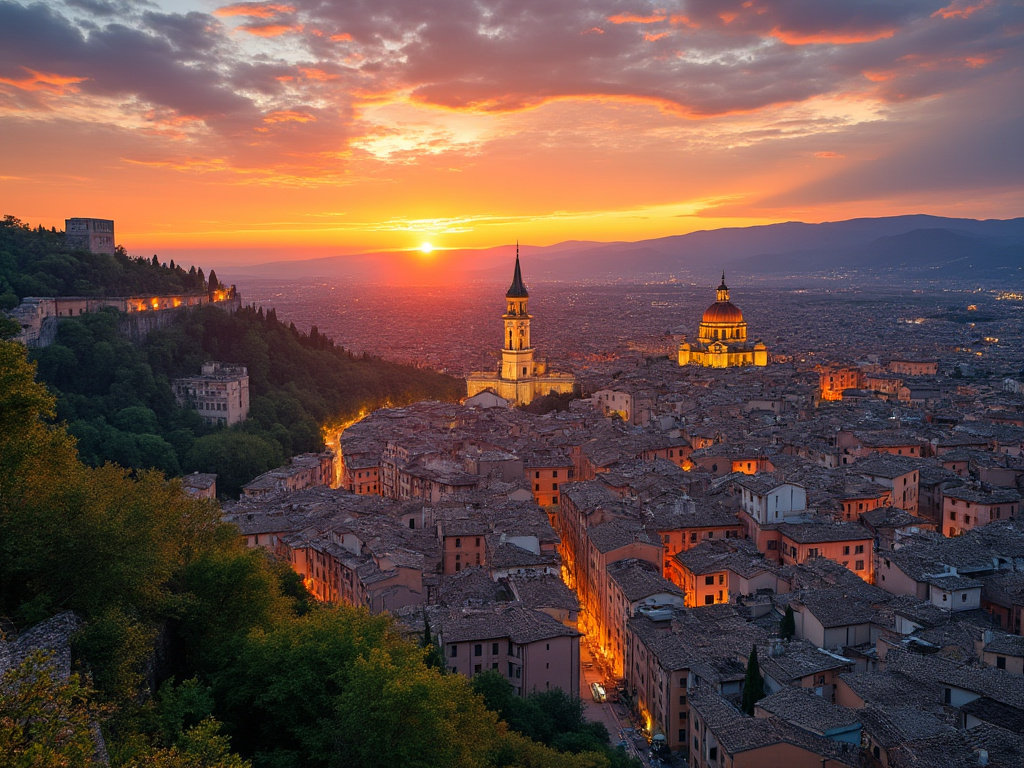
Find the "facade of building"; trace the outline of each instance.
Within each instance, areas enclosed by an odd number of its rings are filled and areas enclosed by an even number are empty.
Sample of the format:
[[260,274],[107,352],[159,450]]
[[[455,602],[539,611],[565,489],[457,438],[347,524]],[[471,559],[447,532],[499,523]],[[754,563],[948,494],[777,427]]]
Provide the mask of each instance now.
[[1019,492],[1010,488],[988,488],[963,486],[946,490],[943,498],[942,532],[951,537],[962,535],[965,531],[988,524],[997,520],[1011,520],[1017,517],[1021,496]]
[[70,247],[88,251],[92,253],[113,255],[115,251],[114,220],[87,218],[71,218],[65,220],[65,232],[66,242]]
[[469,677],[492,669],[507,678],[517,696],[559,688],[571,697],[579,697],[580,664],[579,643],[580,633],[543,612],[513,605],[443,610],[436,610],[431,613],[431,623],[436,632],[449,671]]
[[249,407],[249,379],[246,367],[215,362],[203,363],[200,376],[172,380],[172,388],[179,405],[189,407],[199,412],[207,424],[229,426],[243,421],[248,417]]
[[474,372],[467,378],[467,395],[473,397],[486,390],[490,390],[500,397],[519,405],[525,405],[539,397],[554,393],[558,394],[571,393],[577,384],[573,375],[566,373],[548,371],[546,362],[534,359],[535,349],[532,345],[530,334],[530,325],[532,317],[528,312],[528,292],[522,280],[519,257],[517,252],[513,281],[506,295],[507,309],[503,316],[504,334],[501,366],[498,372]]
[[759,341],[752,344],[747,341],[747,325],[739,308],[730,302],[728,289],[723,271],[722,281],[717,290],[716,301],[705,312],[699,327],[697,344],[681,343],[678,350],[678,362],[680,366],[691,364],[716,368],[726,368],[752,365],[765,367],[768,362],[767,347]]

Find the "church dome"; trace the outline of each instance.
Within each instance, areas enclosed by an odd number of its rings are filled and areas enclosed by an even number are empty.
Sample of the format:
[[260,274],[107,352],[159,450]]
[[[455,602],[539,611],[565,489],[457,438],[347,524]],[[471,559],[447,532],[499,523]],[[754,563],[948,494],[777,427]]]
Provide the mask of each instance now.
[[702,323],[740,323],[744,322],[741,310],[729,301],[717,301],[708,308],[705,312],[702,319]]

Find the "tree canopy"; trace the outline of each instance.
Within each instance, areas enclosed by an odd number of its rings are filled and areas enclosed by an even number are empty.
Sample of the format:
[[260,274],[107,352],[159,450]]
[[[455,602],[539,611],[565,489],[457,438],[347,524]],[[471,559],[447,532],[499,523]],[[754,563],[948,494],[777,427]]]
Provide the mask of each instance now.
[[129,257],[122,248],[117,248],[114,255],[93,253],[68,245],[63,232],[32,227],[13,216],[8,215],[0,219],[0,309],[11,309],[27,296],[100,296],[159,295],[206,292],[207,287],[200,274],[193,268],[187,272],[180,266],[161,264],[155,255],[153,259]]

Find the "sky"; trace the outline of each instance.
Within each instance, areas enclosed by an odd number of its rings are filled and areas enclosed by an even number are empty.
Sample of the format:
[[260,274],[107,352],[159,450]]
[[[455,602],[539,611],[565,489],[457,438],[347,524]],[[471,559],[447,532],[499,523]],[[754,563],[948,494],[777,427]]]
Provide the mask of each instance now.
[[1024,215],[1024,3],[999,0],[683,0],[672,2],[589,0],[291,0],[227,3],[210,0],[0,0],[0,213],[58,229],[72,215],[115,219],[118,241],[135,254],[217,253],[220,261],[239,263],[391,249],[489,247],[518,240],[539,246],[567,240],[629,241],[727,226],[921,213],[978,218],[1008,218]]

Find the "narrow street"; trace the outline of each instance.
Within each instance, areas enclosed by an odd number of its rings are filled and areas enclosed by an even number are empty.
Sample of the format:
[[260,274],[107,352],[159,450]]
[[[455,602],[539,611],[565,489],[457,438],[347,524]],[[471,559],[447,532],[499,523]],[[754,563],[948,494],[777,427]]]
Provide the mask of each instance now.
[[603,723],[607,729],[613,746],[625,740],[627,753],[640,760],[644,766],[652,766],[651,762],[648,758],[648,748],[646,739],[631,731],[627,711],[622,704],[611,701],[600,703],[595,701],[592,693],[591,684],[596,682],[605,685],[609,698],[614,698],[614,687],[607,685],[608,679],[595,660],[586,644],[581,642],[580,648],[581,672],[580,695],[585,705],[585,717],[589,720]]

